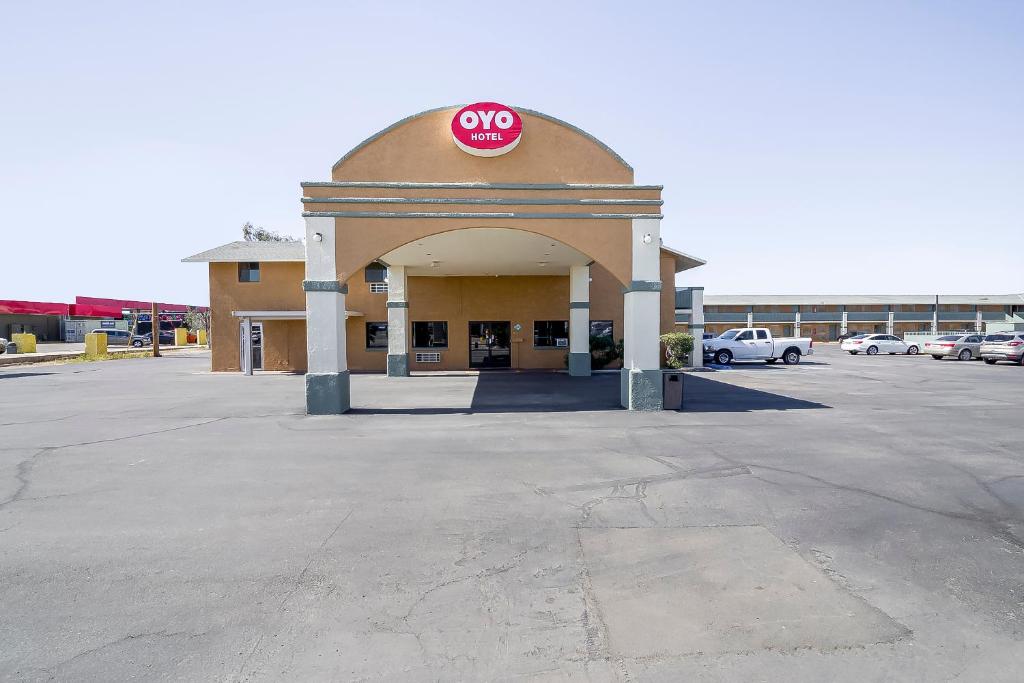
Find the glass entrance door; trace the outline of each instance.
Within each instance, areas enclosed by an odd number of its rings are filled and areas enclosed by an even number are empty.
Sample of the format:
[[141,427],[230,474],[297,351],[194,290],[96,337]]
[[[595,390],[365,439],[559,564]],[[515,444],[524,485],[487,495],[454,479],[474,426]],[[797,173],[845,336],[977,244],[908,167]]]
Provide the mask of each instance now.
[[511,368],[510,340],[511,326],[509,321],[493,321],[489,322],[469,322],[469,368],[487,369],[502,368]]
[[[251,326],[252,350],[253,362],[252,366],[253,370],[263,370],[262,355],[262,348],[263,326],[262,322],[253,322]],[[244,323],[240,323],[240,354],[239,358],[243,359],[245,355]]]

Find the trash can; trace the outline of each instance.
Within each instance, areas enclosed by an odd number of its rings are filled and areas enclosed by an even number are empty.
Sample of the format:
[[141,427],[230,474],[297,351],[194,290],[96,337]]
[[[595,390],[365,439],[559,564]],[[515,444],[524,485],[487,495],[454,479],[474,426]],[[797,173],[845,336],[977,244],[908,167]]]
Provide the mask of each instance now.
[[683,373],[675,371],[665,371],[663,374],[663,410],[681,410],[683,398]]
[[18,347],[17,343],[13,342],[9,342],[6,346],[5,352],[11,354],[16,354],[18,351]]

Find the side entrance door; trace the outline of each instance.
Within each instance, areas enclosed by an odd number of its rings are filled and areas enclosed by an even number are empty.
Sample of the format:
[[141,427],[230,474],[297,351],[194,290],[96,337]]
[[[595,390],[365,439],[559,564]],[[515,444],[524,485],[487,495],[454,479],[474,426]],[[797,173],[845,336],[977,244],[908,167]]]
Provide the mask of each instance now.
[[[263,328],[261,322],[253,322],[251,326],[253,365],[253,370],[262,370],[262,344]],[[239,358],[244,360],[245,354],[244,323],[240,323],[240,353]],[[241,363],[244,369],[244,362]]]
[[488,322],[469,322],[469,367],[480,369],[511,368],[511,325],[509,321],[490,321]]

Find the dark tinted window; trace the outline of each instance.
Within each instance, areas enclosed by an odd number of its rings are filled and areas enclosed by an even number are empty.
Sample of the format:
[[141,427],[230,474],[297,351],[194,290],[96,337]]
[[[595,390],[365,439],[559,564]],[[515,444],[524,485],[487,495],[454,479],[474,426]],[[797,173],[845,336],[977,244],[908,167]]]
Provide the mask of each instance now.
[[1010,341],[1013,339],[1013,335],[1004,334],[991,334],[986,337],[984,341],[991,342],[1003,342]]
[[768,335],[766,330],[758,330],[756,331],[757,339],[761,339],[763,340],[768,339]]
[[734,338],[738,341],[749,340],[753,340],[753,331],[748,330],[741,332],[741,333]]
[[590,323],[590,336],[593,338],[610,339],[614,339],[614,334],[613,321],[607,320],[592,320]]
[[238,265],[238,282],[260,282],[260,264],[257,262],[240,262]]
[[387,272],[387,268],[379,263],[375,262],[366,266],[365,271],[365,282],[385,282]]
[[569,334],[568,326],[568,321],[534,321],[534,347],[567,347]]
[[937,338],[937,341],[953,341],[953,342],[961,340],[962,335],[948,335]]
[[417,348],[435,348],[448,346],[448,331],[447,322],[443,321],[426,322],[422,321],[418,322],[413,322],[413,346]]
[[377,348],[387,349],[388,345],[388,327],[386,322],[368,322],[366,325],[366,348],[371,349],[379,349]]

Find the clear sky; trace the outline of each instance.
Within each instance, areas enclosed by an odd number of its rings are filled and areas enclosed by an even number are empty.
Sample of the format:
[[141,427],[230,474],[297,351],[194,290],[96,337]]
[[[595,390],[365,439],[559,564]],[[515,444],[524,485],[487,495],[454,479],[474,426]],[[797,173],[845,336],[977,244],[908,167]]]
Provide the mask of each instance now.
[[300,180],[328,179],[332,163],[360,140],[406,115],[442,105],[489,100],[540,110],[573,123],[600,138],[635,167],[637,182],[664,184],[664,242],[710,262],[680,276],[679,284],[704,285],[708,293],[1003,293],[1024,291],[1024,2],[591,2],[546,2],[103,3],[6,3],[0,30],[0,298],[70,301],[76,294],[196,303],[208,301],[206,266],[179,262],[190,254],[238,238],[244,221],[301,236]]

